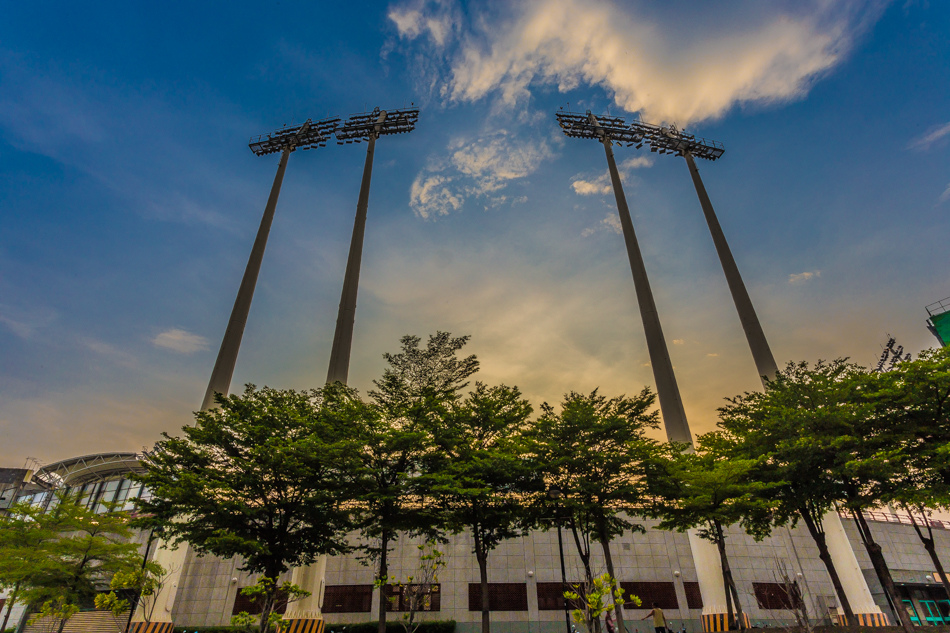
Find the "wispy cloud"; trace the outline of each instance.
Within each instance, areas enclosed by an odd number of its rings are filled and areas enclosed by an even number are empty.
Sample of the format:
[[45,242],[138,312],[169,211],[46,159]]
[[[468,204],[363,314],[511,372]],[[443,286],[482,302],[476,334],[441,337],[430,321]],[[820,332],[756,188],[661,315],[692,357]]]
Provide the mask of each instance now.
[[181,329],[169,329],[160,333],[151,339],[152,344],[158,347],[171,350],[183,354],[189,354],[208,349],[208,340],[204,337],[191,333]]
[[[576,194],[580,195],[607,195],[612,193],[612,187],[610,179],[609,171],[606,171],[598,177],[589,180],[577,175],[570,185]],[[651,167],[654,162],[651,156],[639,156],[630,158],[621,163],[618,168],[622,181],[625,183],[632,169]]]
[[57,318],[56,312],[46,309],[22,309],[7,305],[0,304],[0,322],[21,339],[29,339],[39,329],[49,325]]
[[910,141],[908,145],[908,149],[919,150],[923,151],[928,149],[934,144],[950,135],[950,121],[949,122],[933,127],[924,134]]
[[944,191],[940,196],[939,198],[939,202],[942,203],[947,201],[950,200],[950,184],[948,184],[946,189]]
[[[480,200],[486,207],[494,207],[509,201],[508,196],[499,193],[511,182],[525,178],[534,172],[541,162],[552,157],[553,152],[546,141],[522,140],[504,130],[500,130],[471,139],[458,139],[448,146],[446,154],[430,159],[429,165],[417,175],[410,189],[410,206],[417,215],[425,219],[459,210],[467,199]],[[525,202],[524,195],[511,202]]]
[[808,271],[789,275],[788,279],[788,283],[794,285],[804,283],[813,279],[821,276],[821,270],[815,270],[813,271]]
[[877,20],[887,3],[883,0],[852,2],[821,0],[767,5],[751,0],[724,5],[694,6],[689,13],[644,2],[615,3],[609,0],[532,0],[512,4],[510,9],[471,11],[467,24],[461,24],[453,1],[411,1],[396,5],[388,14],[402,40],[430,47],[433,56],[445,59],[438,78],[429,78],[425,83],[438,89],[440,97],[449,102],[471,102],[494,94],[503,104],[525,103],[534,85],[556,86],[563,93],[582,85],[602,87],[624,110],[641,112],[649,120],[687,123],[720,117],[737,104],[781,102],[797,99],[807,93],[813,80],[842,61],[856,37]]

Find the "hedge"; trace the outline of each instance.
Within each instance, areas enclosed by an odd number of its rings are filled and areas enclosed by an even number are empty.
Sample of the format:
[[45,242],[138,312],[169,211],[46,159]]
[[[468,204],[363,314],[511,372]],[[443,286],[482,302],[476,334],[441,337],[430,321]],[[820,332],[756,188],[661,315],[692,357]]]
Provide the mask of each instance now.
[[[378,627],[378,622],[367,622],[344,624],[335,624],[329,623],[325,625],[325,633],[333,632],[340,633],[356,633],[377,633]],[[243,627],[227,626],[195,627],[186,627],[176,626],[173,633],[248,633],[248,629]],[[419,627],[416,633],[454,633],[456,625],[454,620],[446,621],[424,621],[419,623]],[[404,629],[398,621],[387,621],[387,633],[405,633]],[[252,627],[249,633],[257,633],[259,627]]]

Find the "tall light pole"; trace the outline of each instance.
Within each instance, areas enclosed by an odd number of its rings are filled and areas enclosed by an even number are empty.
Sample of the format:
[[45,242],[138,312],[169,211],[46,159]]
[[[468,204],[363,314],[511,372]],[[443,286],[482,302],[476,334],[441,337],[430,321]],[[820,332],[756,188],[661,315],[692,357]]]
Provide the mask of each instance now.
[[615,143],[642,144],[644,137],[643,133],[628,126],[622,118],[610,116],[595,116],[589,112],[583,115],[562,111],[555,114],[565,135],[571,137],[597,140],[603,143],[621,223],[649,353],[665,428],[669,439],[681,443],[692,443],[692,438],[653,296],[627,204],[612,148]]
[[[340,120],[335,118],[314,122],[310,120],[301,125],[286,127],[269,134],[253,138],[248,147],[258,156],[281,152],[277,171],[261,222],[229,320],[201,407],[204,411],[215,406],[215,395],[228,393],[263,257],[289,155],[297,149],[310,149],[324,146]],[[141,609],[135,609],[127,633],[172,633],[173,623],[171,619],[177,595],[179,581],[189,549],[185,546],[173,549],[163,541],[157,545],[153,561],[172,571],[163,590],[158,594],[151,623],[146,621]]]
[[[334,131],[339,145],[368,141],[368,144],[351,241],[328,370],[327,383],[340,382],[346,385],[352,344],[361,260],[376,139],[381,136],[412,132],[419,117],[419,110],[415,108],[384,111],[377,108],[372,112],[351,116]],[[322,633],[323,626],[322,611],[323,592],[325,587],[326,556],[321,556],[312,565],[293,569],[291,582],[310,591],[311,595],[291,604],[285,616],[284,633]]]
[[677,130],[675,126],[658,126],[641,123],[636,123],[632,126],[643,133],[653,152],[684,157],[686,162],[716,249],[759,375],[763,382],[774,377],[777,371],[777,365],[731,251],[696,166],[694,157],[712,161],[722,156],[724,149],[721,144],[703,139],[698,139],[693,135]]
[[309,120],[302,125],[282,128],[273,133],[250,140],[249,147],[258,156],[281,152],[278,168],[259,228],[217,357],[201,407],[202,411],[213,407],[216,392],[227,395],[235,366],[274,214],[289,156],[295,149],[310,149],[324,146],[340,120],[335,118],[314,122]]
[[355,316],[361,260],[376,139],[380,136],[412,132],[419,115],[419,110],[415,108],[385,111],[377,108],[372,112],[351,116],[335,132],[339,144],[358,143],[365,140],[368,144],[350,247],[326,383],[347,382]]
[[[599,140],[604,146],[633,276],[641,315],[644,326],[664,424],[669,440],[688,444],[687,450],[692,450],[692,439],[653,297],[631,220],[612,150],[614,144],[636,145],[638,149],[662,133],[660,128],[639,123],[628,124],[620,117],[570,113],[562,111],[557,112],[557,119],[565,134],[570,137]],[[717,621],[727,612],[725,589],[721,581],[722,575],[720,559],[715,545],[699,537],[697,530],[689,530],[688,536],[703,599],[703,620],[705,630],[714,630],[705,623]],[[722,154],[722,148],[710,145],[703,151]],[[618,616],[618,627],[623,631],[623,620]],[[668,152],[666,148],[650,147],[655,151]]]

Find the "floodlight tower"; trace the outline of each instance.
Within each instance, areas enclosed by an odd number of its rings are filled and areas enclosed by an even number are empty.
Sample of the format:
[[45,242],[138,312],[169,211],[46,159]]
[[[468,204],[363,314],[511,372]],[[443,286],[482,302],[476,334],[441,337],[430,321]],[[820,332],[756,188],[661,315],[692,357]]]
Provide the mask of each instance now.
[[[253,296],[289,155],[297,149],[310,149],[324,146],[338,124],[340,119],[327,119],[315,122],[309,120],[302,125],[285,127],[272,133],[251,139],[249,147],[258,156],[281,152],[278,168],[259,228],[229,320],[201,408],[205,410],[216,406],[214,399],[216,393],[227,395],[238,354]],[[149,623],[146,619],[140,606],[130,619],[128,633],[172,633],[173,623],[171,619],[177,595],[176,588],[190,548],[186,546],[173,549],[169,543],[161,541],[156,548],[153,560],[172,572],[168,579],[167,587],[156,596],[154,615]]]
[[651,151],[684,157],[687,164],[730,290],[760,378],[764,382],[775,377],[777,365],[731,251],[696,166],[694,157],[714,161],[723,155],[724,149],[721,144],[677,130],[675,126],[658,126],[636,122],[632,127],[642,134],[651,147]]
[[259,228],[232,311],[202,404],[202,410],[213,407],[215,394],[220,393],[227,395],[235,366],[274,214],[289,156],[297,149],[311,149],[324,146],[339,123],[338,117],[315,122],[310,120],[299,126],[284,127],[273,133],[252,138],[248,147],[258,156],[281,152],[278,168]]
[[377,107],[373,112],[354,115],[348,118],[336,131],[338,145],[368,141],[368,144],[350,247],[327,377],[327,383],[338,382],[346,383],[352,343],[363,243],[376,139],[380,136],[407,133],[413,131],[420,112],[417,108],[384,111]]
[[[406,133],[413,130],[420,111],[415,108],[384,111],[377,108],[372,112],[350,116],[336,131],[336,137],[339,145],[368,141],[368,144],[350,247],[326,383],[339,382],[346,384],[352,343],[363,244],[374,155],[375,143],[379,136]],[[325,588],[326,556],[321,556],[309,566],[294,568],[292,575],[292,583],[309,590],[312,594],[291,604],[286,614],[283,628],[286,633],[322,633],[323,623],[322,612],[323,592]]]
[[653,296],[627,204],[612,148],[613,143],[642,144],[644,137],[640,130],[631,129],[622,118],[608,115],[578,114],[562,111],[555,113],[564,134],[570,137],[598,140],[603,144],[616,201],[644,328],[664,424],[669,440],[679,442],[692,443],[692,438]]

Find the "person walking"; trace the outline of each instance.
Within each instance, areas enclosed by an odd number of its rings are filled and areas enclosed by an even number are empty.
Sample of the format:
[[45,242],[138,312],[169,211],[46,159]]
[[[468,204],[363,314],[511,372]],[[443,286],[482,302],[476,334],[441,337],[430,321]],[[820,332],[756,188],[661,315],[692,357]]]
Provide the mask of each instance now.
[[640,620],[645,620],[652,616],[653,618],[655,633],[668,633],[666,625],[665,615],[662,609],[658,607],[658,603],[654,602],[652,603],[653,609]]

